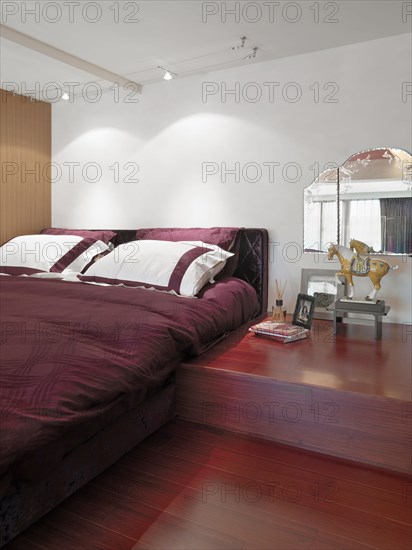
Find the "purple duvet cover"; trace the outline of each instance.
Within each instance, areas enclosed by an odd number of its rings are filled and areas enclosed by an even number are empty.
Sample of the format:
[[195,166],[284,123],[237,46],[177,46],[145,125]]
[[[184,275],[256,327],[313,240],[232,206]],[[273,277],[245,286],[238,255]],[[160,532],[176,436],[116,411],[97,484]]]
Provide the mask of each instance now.
[[0,396],[0,494],[4,493],[11,482],[17,479],[31,480],[41,477],[69,451],[92,436],[110,421],[136,406],[164,382],[186,354],[197,354],[225,333],[235,329],[256,315],[259,307],[255,290],[243,280],[229,278],[205,289],[199,299],[184,298],[156,291],[118,287],[105,287],[80,283],[20,277],[0,277],[1,333]]

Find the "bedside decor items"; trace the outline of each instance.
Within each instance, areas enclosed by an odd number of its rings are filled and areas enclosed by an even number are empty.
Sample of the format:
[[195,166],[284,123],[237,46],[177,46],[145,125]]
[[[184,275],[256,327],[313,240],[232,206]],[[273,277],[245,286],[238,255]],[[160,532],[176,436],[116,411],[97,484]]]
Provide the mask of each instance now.
[[312,323],[316,300],[314,296],[306,294],[299,293],[297,299],[293,316],[292,324],[303,327],[306,329],[310,330]]
[[[297,300],[293,317],[292,323],[285,321],[286,313],[283,309],[283,303],[282,298],[286,285],[286,281],[282,288],[281,282],[275,279],[276,289],[276,294],[279,298],[276,301],[276,305],[271,319],[259,323],[249,328],[249,331],[258,336],[264,336],[269,337],[278,342],[287,343],[307,338],[310,334],[315,302],[315,298],[306,294],[299,294]],[[280,320],[275,320],[275,316],[279,316]]]
[[353,276],[364,277],[368,276],[374,287],[373,291],[364,299],[368,302],[374,301],[377,294],[381,287],[380,281],[389,271],[398,269],[398,265],[392,266],[385,261],[378,259],[360,256],[359,254],[354,254],[352,250],[341,245],[333,244],[328,248],[328,260],[331,260],[336,255],[341,265],[340,271],[336,275],[343,275],[346,279],[347,284],[349,288],[349,295],[347,296],[350,300],[354,298],[354,289]]
[[283,296],[287,282],[282,285],[281,280],[275,279],[276,303],[272,313],[272,317],[249,328],[249,331],[253,333],[257,336],[264,336],[269,337],[278,342],[287,343],[307,338],[310,333],[310,328],[312,322],[315,298],[304,294],[299,294],[292,323],[286,321],[286,311],[283,306]]
[[281,280],[275,279],[276,293],[276,299],[272,314],[272,321],[284,323],[286,319],[286,310],[283,305],[283,296],[286,286],[287,282],[286,280],[282,288]]
[[258,336],[267,336],[278,342],[287,343],[307,338],[310,332],[308,329],[290,323],[282,322],[277,322],[269,320],[257,324],[249,328],[249,331]]
[[334,270],[330,269],[302,269],[301,276],[301,293],[314,296],[315,300],[314,318],[319,319],[332,319],[332,313],[327,310],[328,306],[337,300],[344,297],[346,293],[346,279],[336,274]]

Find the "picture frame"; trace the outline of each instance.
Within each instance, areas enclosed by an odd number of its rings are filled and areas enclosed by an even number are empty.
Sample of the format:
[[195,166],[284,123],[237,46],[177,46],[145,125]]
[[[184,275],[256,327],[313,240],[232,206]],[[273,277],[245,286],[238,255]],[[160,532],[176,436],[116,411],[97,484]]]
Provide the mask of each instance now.
[[316,300],[314,296],[311,296],[307,294],[299,293],[297,299],[293,316],[292,324],[303,327],[310,330],[312,323]]
[[302,269],[301,276],[301,293],[307,294],[315,298],[314,318],[319,319],[333,319],[333,312],[327,311],[327,307],[344,296],[346,295],[346,280],[342,277],[337,277],[335,270],[325,269]]

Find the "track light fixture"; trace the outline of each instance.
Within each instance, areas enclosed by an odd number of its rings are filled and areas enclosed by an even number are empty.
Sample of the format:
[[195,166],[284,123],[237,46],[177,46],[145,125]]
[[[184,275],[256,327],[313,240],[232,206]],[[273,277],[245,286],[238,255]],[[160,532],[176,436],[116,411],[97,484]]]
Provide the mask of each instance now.
[[232,50],[237,50],[245,47],[245,45],[247,38],[246,36],[242,36],[241,39],[241,44],[236,46],[234,46],[233,45]]
[[241,59],[246,60],[250,60],[256,58],[257,53],[258,49],[258,47],[254,47],[253,46],[252,53]]
[[[235,51],[245,49],[253,51],[241,59],[245,61],[253,59],[257,56],[258,47],[246,47],[247,37],[242,35],[240,38],[240,44],[231,47],[230,50]],[[157,66],[157,69],[163,70],[163,79],[168,81],[178,76],[179,75],[162,66]],[[179,61],[172,65],[177,65],[181,63],[186,63],[191,61],[195,61],[206,58],[209,56],[215,56],[221,52],[213,52],[213,53],[187,59]],[[215,67],[222,65],[222,63],[217,63],[208,66],[209,69]],[[222,50],[221,53],[227,52],[227,50]],[[148,71],[153,69],[145,69]]]

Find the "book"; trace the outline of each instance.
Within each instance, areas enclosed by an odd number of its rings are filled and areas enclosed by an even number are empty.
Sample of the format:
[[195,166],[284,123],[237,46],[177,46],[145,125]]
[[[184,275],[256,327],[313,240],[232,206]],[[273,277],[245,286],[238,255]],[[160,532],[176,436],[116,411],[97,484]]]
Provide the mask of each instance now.
[[279,342],[284,343],[284,344],[304,339],[306,339],[309,335],[305,333],[291,337],[286,337],[286,338],[281,336],[256,332],[255,331],[254,335],[260,338],[266,338]]
[[285,322],[285,323],[270,321],[264,321],[249,328],[249,331],[257,335],[268,336],[275,340],[285,343],[307,338],[310,332],[308,329]]

